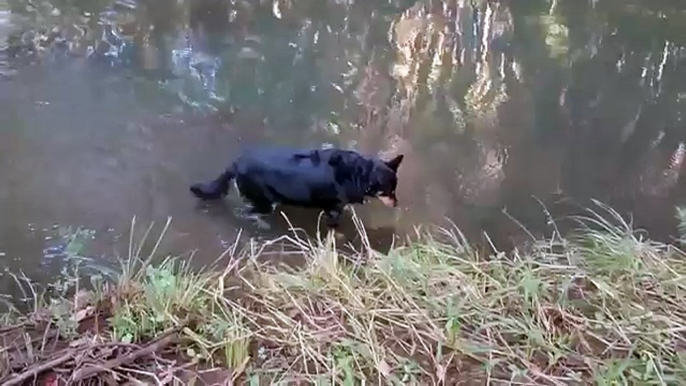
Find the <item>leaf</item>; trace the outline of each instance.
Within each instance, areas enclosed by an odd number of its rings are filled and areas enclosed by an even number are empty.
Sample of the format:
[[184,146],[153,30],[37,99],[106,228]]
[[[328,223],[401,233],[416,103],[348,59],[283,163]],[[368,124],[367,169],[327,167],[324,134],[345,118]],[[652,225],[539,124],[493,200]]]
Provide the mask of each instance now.
[[244,373],[248,363],[249,363],[250,358],[248,355],[241,364],[234,369],[232,377],[232,382],[235,382],[237,379],[239,377]]
[[126,334],[121,337],[121,342],[124,343],[131,344],[133,341],[133,335],[129,333]]
[[51,373],[45,377],[44,380],[44,385],[47,386],[58,386],[58,380],[57,376],[53,373]]
[[280,5],[278,0],[274,0],[273,3],[273,12],[274,16],[278,19],[280,19],[282,18],[282,14],[280,9]]
[[75,317],[76,323],[80,322],[94,314],[95,308],[96,307],[90,306],[87,307],[76,312]]
[[378,363],[377,368],[380,373],[385,377],[389,377],[392,371],[391,367],[388,364],[388,363],[383,360]]

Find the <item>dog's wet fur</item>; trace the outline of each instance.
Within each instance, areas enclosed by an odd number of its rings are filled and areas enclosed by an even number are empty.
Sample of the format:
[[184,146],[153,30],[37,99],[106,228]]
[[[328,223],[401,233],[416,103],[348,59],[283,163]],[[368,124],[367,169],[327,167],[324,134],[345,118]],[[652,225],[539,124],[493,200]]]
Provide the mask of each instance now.
[[277,204],[319,209],[325,212],[327,227],[336,228],[345,206],[349,204],[363,204],[367,198],[378,198],[388,206],[397,207],[396,189],[398,181],[397,172],[404,155],[399,155],[388,161],[363,155],[354,151],[338,149],[324,149],[302,150],[279,147],[249,148],[226,168],[224,172],[212,181],[193,184],[189,190],[200,200],[220,200],[228,194],[231,182],[235,179],[239,192],[252,206],[251,211],[257,214],[270,214]]

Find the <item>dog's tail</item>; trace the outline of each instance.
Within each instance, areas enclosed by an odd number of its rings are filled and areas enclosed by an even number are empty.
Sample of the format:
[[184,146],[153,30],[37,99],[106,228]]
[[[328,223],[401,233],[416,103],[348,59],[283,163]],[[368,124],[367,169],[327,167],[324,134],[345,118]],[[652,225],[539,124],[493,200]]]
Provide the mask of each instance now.
[[193,184],[190,188],[190,191],[198,198],[204,200],[215,200],[220,199],[227,195],[230,187],[231,182],[236,175],[233,163],[217,178],[214,180],[209,182]]

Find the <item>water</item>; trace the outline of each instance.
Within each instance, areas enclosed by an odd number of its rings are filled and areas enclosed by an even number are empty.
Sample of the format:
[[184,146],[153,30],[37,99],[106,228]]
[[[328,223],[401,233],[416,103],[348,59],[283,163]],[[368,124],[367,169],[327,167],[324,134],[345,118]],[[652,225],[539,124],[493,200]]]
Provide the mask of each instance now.
[[[243,231],[242,237],[273,237],[288,230],[288,224],[278,213],[267,219],[268,230],[241,216],[241,201],[232,196],[225,204],[200,205],[188,194],[189,183],[214,177],[244,144],[265,142],[316,146],[337,145],[388,156],[404,153],[399,189],[400,208],[394,211],[377,204],[356,208],[377,248],[387,247],[395,236],[411,235],[419,225],[455,223],[476,241],[486,232],[499,249],[527,239],[527,232],[544,233],[567,229],[564,216],[588,205],[592,198],[608,203],[660,238],[669,239],[675,232],[674,209],[684,198],[686,181],[683,177],[686,133],[682,119],[686,108],[686,5],[683,1],[613,0],[444,1],[340,0],[244,1],[212,0],[34,1],[2,0],[0,10],[0,268],[48,281],[61,270],[69,237],[77,228],[85,231],[88,247],[77,252],[97,260],[126,253],[132,216],[136,216],[141,232],[150,221],[156,221],[158,233],[168,216],[174,218],[162,250],[210,262]],[[289,208],[286,212],[293,224],[314,233],[316,213]],[[0,292],[12,282],[7,275],[0,279]],[[350,221],[343,231],[355,234]]]

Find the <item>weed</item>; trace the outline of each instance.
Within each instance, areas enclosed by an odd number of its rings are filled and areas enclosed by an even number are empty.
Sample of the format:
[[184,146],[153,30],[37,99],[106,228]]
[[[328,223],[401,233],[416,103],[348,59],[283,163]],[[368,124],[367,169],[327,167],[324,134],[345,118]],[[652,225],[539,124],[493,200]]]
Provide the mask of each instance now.
[[[193,360],[232,369],[250,384],[424,384],[453,383],[457,378],[473,383],[512,383],[536,385],[591,384],[680,384],[686,382],[686,317],[686,254],[675,248],[647,240],[607,206],[599,206],[605,213],[576,218],[582,226],[578,232],[563,239],[542,240],[529,250],[484,257],[468,246],[458,231],[440,230],[441,238],[427,233],[421,241],[398,246],[385,255],[368,249],[353,257],[340,254],[332,237],[316,241],[287,236],[279,240],[298,248],[306,263],[294,268],[259,261],[257,247],[233,254],[224,269],[191,270],[189,263],[174,258],[154,259],[160,240],[155,241],[151,254],[142,257],[143,243],[133,245],[118,278],[104,276],[94,285],[113,302],[110,329],[113,340],[136,343],[148,341],[171,327],[182,327],[186,340],[178,350]],[[56,320],[68,320],[58,306]],[[228,278],[241,284],[229,291]]]

